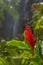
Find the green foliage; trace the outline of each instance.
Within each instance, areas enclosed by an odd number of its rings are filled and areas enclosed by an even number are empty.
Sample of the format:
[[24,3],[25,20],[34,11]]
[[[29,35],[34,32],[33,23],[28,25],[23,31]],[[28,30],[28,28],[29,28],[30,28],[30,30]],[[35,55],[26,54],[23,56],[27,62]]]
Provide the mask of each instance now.
[[9,65],[9,63],[4,59],[6,58],[0,57],[0,65]]
[[33,29],[37,32],[36,33],[41,41],[42,39],[43,41],[43,19],[42,18],[40,19],[36,22],[35,29]]
[[38,20],[35,27],[35,30],[39,29],[43,29],[43,19],[42,18]]
[[29,22],[31,29],[32,29],[34,34],[35,34],[36,38],[41,39],[39,40],[43,40],[43,5],[41,4],[39,4],[39,9],[37,9],[33,10],[33,13],[31,21]]
[[[28,44],[22,41],[15,40],[11,40],[11,41],[4,42],[0,42],[0,64],[4,65],[39,65],[43,64],[43,59],[42,58],[43,56],[41,52],[41,44],[40,43],[42,42],[38,42],[36,43],[35,52],[34,56],[32,56],[32,53],[30,47],[27,45]],[[40,62],[39,63],[39,61],[40,61]],[[4,63],[3,64],[3,62],[4,62]],[[7,61],[7,64],[6,63]]]
[[[25,44],[25,42],[21,42],[22,41],[12,40],[12,41],[8,41],[8,42],[0,42],[0,57],[3,58],[2,63],[5,58],[5,61],[4,62],[6,62],[7,61],[9,63],[9,65],[17,65],[16,63],[17,63],[17,61],[19,61],[18,63],[20,64],[19,56],[21,60],[22,56],[21,54],[23,54],[24,51],[26,50],[26,51],[30,51],[30,49],[27,44]],[[17,60],[17,58],[15,58],[15,57],[18,57],[18,60]],[[14,57],[14,58],[13,58]],[[1,63],[0,63],[1,64]],[[2,65],[3,65],[3,64]],[[7,65],[7,64],[6,65]]]

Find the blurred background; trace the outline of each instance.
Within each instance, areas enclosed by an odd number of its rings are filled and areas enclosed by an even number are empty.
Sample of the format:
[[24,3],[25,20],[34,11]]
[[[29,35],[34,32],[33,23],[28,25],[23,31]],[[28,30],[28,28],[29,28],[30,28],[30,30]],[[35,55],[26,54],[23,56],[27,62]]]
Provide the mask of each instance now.
[[[32,4],[36,3],[34,4],[42,2],[42,0],[0,0],[0,34],[3,39],[8,40],[13,39],[11,38],[19,39],[24,37],[22,35],[24,31],[24,26],[27,22],[30,26],[30,27],[34,24],[34,20],[32,23],[31,21],[32,19],[33,11],[31,11],[32,7]],[[31,23],[32,25],[29,24]],[[37,8],[38,8],[38,7],[37,6]]]

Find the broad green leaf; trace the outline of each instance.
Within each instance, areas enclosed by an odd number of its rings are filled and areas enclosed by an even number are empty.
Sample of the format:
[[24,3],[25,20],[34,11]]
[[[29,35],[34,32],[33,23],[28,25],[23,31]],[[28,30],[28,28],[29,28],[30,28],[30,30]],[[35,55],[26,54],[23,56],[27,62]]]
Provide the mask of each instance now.
[[27,43],[24,42],[24,41],[12,40],[13,41],[8,41],[7,43],[8,47],[9,45],[16,46],[20,48],[30,50],[30,49]]

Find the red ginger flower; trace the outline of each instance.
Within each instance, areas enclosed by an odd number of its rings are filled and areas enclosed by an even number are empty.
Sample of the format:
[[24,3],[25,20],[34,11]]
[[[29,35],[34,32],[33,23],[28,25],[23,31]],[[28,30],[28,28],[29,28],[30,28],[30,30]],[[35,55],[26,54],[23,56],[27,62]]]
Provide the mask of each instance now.
[[32,35],[32,32],[29,26],[27,25],[25,26],[26,36],[27,42],[29,46],[30,46],[32,50],[34,50],[35,42],[35,38],[33,33]]

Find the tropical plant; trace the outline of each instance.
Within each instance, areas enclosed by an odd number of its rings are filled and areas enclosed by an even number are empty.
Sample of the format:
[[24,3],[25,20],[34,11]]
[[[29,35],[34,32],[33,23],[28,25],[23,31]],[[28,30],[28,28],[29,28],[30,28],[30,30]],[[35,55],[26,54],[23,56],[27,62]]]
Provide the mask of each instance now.
[[[32,24],[30,23],[31,28],[27,26],[26,27],[24,32],[24,41],[17,40],[13,39],[9,41],[5,41],[5,40],[0,40],[0,65],[43,65],[43,47],[42,46],[43,46],[43,44],[41,40],[43,40],[43,36],[42,35],[43,35],[43,19],[42,19],[42,14],[41,13],[42,13],[42,9],[40,9],[40,11],[39,10],[38,11],[36,10],[33,13],[35,13],[35,15],[33,15],[31,22],[33,21],[33,23],[35,23],[34,26],[32,27]],[[3,12],[4,9],[2,7],[0,11]],[[32,33],[31,28],[34,30],[34,33]],[[33,49],[34,52],[34,55],[32,54],[32,49]],[[2,16],[4,15],[1,13],[0,17],[3,18],[3,17],[1,17]],[[35,42],[35,39],[36,39],[36,42]],[[4,5],[3,7],[5,7]],[[2,1],[1,1],[2,4]],[[36,14],[36,13],[38,13]],[[40,16],[38,17],[38,16]],[[34,17],[36,17],[34,18]],[[39,18],[41,18],[39,19]],[[39,36],[41,36],[39,37]],[[34,37],[36,37],[34,38]],[[31,49],[31,48],[33,48]],[[40,14],[39,14],[40,13]],[[42,34],[41,33],[42,33]],[[35,34],[35,35],[34,35]]]

